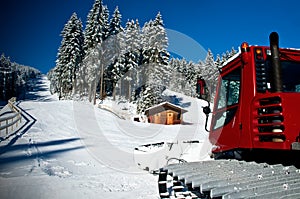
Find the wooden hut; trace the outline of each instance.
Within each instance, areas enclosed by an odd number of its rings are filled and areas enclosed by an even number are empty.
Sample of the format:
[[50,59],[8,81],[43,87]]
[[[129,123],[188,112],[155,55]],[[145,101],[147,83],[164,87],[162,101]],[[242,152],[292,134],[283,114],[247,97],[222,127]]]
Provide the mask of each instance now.
[[187,111],[180,107],[175,105],[168,102],[163,102],[163,103],[156,105],[147,109],[146,109],[145,113],[148,118],[149,123],[162,124],[170,125],[175,124],[181,124],[183,121],[183,113],[187,112]]

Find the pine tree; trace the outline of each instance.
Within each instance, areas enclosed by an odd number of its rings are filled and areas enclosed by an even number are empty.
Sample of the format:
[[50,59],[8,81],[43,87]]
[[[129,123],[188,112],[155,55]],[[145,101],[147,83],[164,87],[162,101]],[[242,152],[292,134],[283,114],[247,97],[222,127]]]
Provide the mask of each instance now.
[[139,98],[137,102],[137,112],[141,114],[142,113],[144,113],[146,109],[156,104],[156,96],[151,87],[145,87],[147,86],[143,87],[142,86],[142,90],[140,94]]
[[155,26],[157,30],[156,31],[156,42],[155,47],[156,45],[159,50],[165,50],[168,46],[168,40],[165,28],[164,29],[164,24],[162,18],[162,16],[159,11],[159,13],[156,16],[155,20],[154,21],[154,26]]
[[237,53],[235,49],[234,48],[233,46],[230,52],[227,49],[226,53],[222,53],[222,58],[220,58],[219,54],[216,59],[216,64],[219,69],[221,69],[223,65],[226,61],[232,57]]
[[98,44],[102,42],[104,37],[105,37],[103,33],[104,25],[104,19],[103,14],[104,16],[104,10],[102,2],[102,0],[95,0],[95,1],[92,8],[89,13],[87,19],[85,31],[84,46],[85,53],[88,53],[88,50],[95,48]]
[[[210,92],[213,93],[215,92],[216,83],[219,73],[219,71],[215,63],[214,59],[213,54],[209,48],[208,50],[204,65],[202,67],[202,76],[206,82],[206,83],[209,88]],[[212,98],[214,95],[212,94]]]
[[51,69],[47,74],[47,78],[50,80],[50,92],[51,94],[58,93],[59,91],[58,78],[59,80],[59,74],[57,74],[55,69],[57,68],[55,68]]
[[105,50],[105,46],[99,45],[96,48],[90,49],[83,60],[78,72],[77,89],[78,91],[76,97],[77,98],[81,100],[87,100],[91,102],[96,103],[96,98],[97,90],[99,87],[99,81],[101,78],[101,68],[104,68],[105,64],[106,66],[110,60],[110,56],[108,55],[108,51]]
[[59,98],[62,99],[66,99],[71,97],[75,84],[76,74],[81,63],[83,58],[83,39],[82,24],[81,20],[77,17],[76,13],[73,13],[70,19],[69,19],[61,33],[62,39],[61,45],[58,52],[56,63],[56,67],[54,70],[55,74],[58,78],[57,79],[58,83],[57,83]]
[[145,100],[144,94],[148,94],[151,89],[151,99],[153,104],[161,103],[162,99],[162,93],[168,83],[170,76],[169,70],[170,72],[168,61],[169,63],[169,54],[166,49],[168,45],[168,41],[165,29],[163,25],[163,21],[160,13],[158,13],[154,21],[152,20],[145,24],[142,30],[143,35],[142,42],[143,49],[142,54],[142,58],[143,56],[142,62],[145,68],[144,72],[145,84],[142,94],[141,98]]
[[[111,38],[110,34],[109,12],[107,6],[102,5],[102,0],[95,0],[93,7],[88,14],[85,33],[85,41],[84,48],[86,53],[91,57],[95,52],[91,53],[88,51],[94,51],[94,50],[98,51],[99,56],[100,63],[99,61],[100,66],[99,71],[94,71],[100,74],[94,74],[99,81],[100,82],[94,86],[97,88],[98,84],[100,85],[100,99],[105,95],[105,83],[104,78],[108,73],[106,69],[111,67],[111,63],[119,56],[120,52],[119,52],[118,42],[116,38]],[[89,67],[87,64],[83,67]],[[87,71],[90,69],[82,69]],[[96,88],[92,91],[96,92]],[[95,92],[94,96],[96,96]]]
[[227,57],[225,53],[222,53],[221,64],[222,65],[227,61]]
[[226,60],[228,60],[231,56],[231,54],[227,49],[226,54]]
[[122,54],[118,59],[114,61],[114,62],[111,66],[111,79],[113,86],[112,94],[113,96],[113,100],[115,100],[116,96],[116,88],[117,84],[120,80],[124,74],[125,72],[125,54]]
[[[138,22],[131,20],[126,23],[125,30],[116,35],[120,42],[121,52],[121,56],[117,59],[113,65],[112,70],[112,75],[114,79],[114,84],[113,82],[114,88],[118,83],[120,91],[125,91],[122,93],[126,93],[126,96],[129,101],[131,100],[131,91],[133,86],[138,84],[138,80],[137,76],[140,74],[136,71],[139,64],[140,48],[140,28]],[[114,91],[113,96],[115,100],[115,93]],[[120,30],[124,30],[119,28],[118,28]],[[112,20],[112,22],[116,20]],[[120,27],[119,25],[116,27]],[[113,15],[116,16],[118,15]]]
[[109,50],[111,55],[115,55],[112,57],[112,61],[105,71],[104,74],[106,81],[105,80],[106,88],[106,92],[111,93],[112,93],[114,100],[115,98],[115,87],[122,75],[124,70],[124,57],[125,49],[124,49],[126,45],[125,42],[124,30],[122,26],[121,25],[121,19],[122,17],[119,11],[118,7],[116,7],[114,12],[110,21],[107,42],[106,42],[109,46],[108,50]]
[[232,57],[237,53],[235,49],[234,48],[233,46],[230,53],[230,57]]
[[34,78],[41,73],[40,72],[40,71],[31,67],[18,64],[14,62],[11,62],[10,58],[5,56],[3,53],[0,58],[0,100],[7,100],[11,98],[12,97],[16,97],[20,99],[24,99],[25,95],[26,83],[29,78]]
[[138,68],[140,56],[141,43],[140,38],[141,34],[140,33],[140,27],[138,21],[131,20],[126,23],[125,34],[125,60],[126,58],[125,66],[125,70],[126,72],[123,78],[125,81],[126,86],[125,88],[125,92],[128,100],[131,101],[132,90],[136,90],[135,85],[140,85],[139,78],[140,80],[140,74],[138,70]]
[[101,16],[102,20],[100,21],[103,21],[102,32],[102,39],[103,41],[107,39],[109,36],[110,28],[109,15],[109,11],[106,5],[104,5],[103,8],[103,12]]
[[0,60],[0,95],[0,99],[4,100],[8,100],[11,96],[12,83],[12,77],[13,73],[11,65],[10,58],[4,56],[6,55],[2,54]]
[[172,72],[172,74],[171,74],[173,78],[171,78],[170,89],[184,94],[186,95],[195,97],[196,95],[196,85],[197,79],[201,77],[202,72],[201,69],[204,64],[200,62],[201,63],[195,63],[191,61],[187,62],[184,58],[182,59],[174,59],[174,58],[170,60],[170,68]]
[[140,33],[140,28],[138,22],[138,21],[131,20],[126,23],[125,32],[125,53],[131,52],[134,53],[139,53],[140,48],[141,50]]
[[183,73],[182,61],[184,61],[184,59],[179,60],[178,58],[172,58],[169,63],[170,68],[172,72],[170,79],[169,85],[169,89],[175,91],[175,92],[179,92],[183,93],[183,90],[184,92],[186,82],[185,77]]
[[112,16],[112,18],[109,25],[109,34],[108,36],[116,35],[120,33],[121,32],[123,32],[123,29],[121,25],[121,19],[122,17],[118,8],[118,6],[117,6],[114,11],[114,12]]
[[215,64],[219,71],[220,69],[221,71],[222,66],[222,62],[221,58],[219,54],[218,53],[215,61]]

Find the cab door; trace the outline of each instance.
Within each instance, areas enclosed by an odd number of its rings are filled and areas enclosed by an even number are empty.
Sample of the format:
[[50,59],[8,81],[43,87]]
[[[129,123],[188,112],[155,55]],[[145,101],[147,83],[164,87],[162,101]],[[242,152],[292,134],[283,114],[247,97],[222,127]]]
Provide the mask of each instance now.
[[216,146],[216,150],[220,151],[220,152],[238,148],[239,144],[240,134],[240,126],[239,128],[240,120],[239,114],[240,108],[240,101],[241,79],[241,67],[236,67],[233,69],[228,71],[220,78],[219,85],[217,91],[211,126],[211,131],[209,137],[210,141]]

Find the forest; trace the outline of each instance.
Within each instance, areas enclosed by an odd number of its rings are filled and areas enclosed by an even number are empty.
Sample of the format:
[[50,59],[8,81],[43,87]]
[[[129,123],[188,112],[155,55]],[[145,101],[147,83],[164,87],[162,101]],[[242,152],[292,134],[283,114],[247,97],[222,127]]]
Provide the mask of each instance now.
[[11,61],[9,57],[7,57],[3,54],[2,53],[0,60],[0,101],[5,101],[11,98],[12,97],[16,97],[19,99],[24,99],[25,97],[25,92],[27,88],[27,80],[31,78],[35,78],[42,73],[38,70],[34,68],[29,66],[25,66]]
[[217,79],[219,67],[228,59],[237,52],[233,49],[224,53],[221,58],[218,54],[215,60],[212,52],[208,49],[206,59],[197,63],[185,60],[184,58],[173,58],[167,50],[168,44],[167,32],[160,12],[152,19],[145,23],[141,26],[137,19],[127,21],[125,27],[122,27],[122,16],[117,6],[111,17],[107,6],[103,4],[102,0],[96,0],[88,14],[85,29],[82,24],[75,11],[65,25],[61,33],[62,40],[57,55],[56,65],[53,69],[49,71],[48,76],[51,82],[51,93],[57,93],[60,100],[68,99],[85,100],[95,104],[97,99],[103,100],[107,97],[112,97],[113,100],[127,100],[137,105],[137,112],[142,113],[147,108],[163,101],[162,94],[165,89],[176,91],[190,96],[197,97],[196,88],[196,82],[198,78],[204,78],[213,91],[213,82]]

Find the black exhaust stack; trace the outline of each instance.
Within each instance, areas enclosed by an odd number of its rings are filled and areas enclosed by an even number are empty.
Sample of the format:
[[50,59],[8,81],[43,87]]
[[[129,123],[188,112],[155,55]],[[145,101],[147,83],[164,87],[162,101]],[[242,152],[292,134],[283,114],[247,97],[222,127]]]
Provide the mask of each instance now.
[[272,90],[275,92],[281,92],[283,91],[282,78],[282,74],[280,60],[279,53],[279,49],[278,45],[279,41],[279,37],[277,33],[278,32],[272,32],[269,37],[270,41],[271,56],[272,66]]

